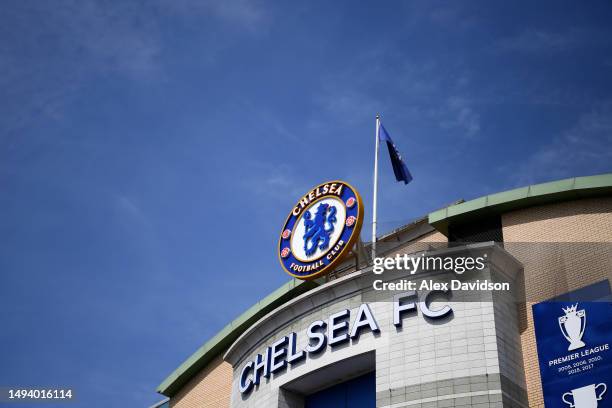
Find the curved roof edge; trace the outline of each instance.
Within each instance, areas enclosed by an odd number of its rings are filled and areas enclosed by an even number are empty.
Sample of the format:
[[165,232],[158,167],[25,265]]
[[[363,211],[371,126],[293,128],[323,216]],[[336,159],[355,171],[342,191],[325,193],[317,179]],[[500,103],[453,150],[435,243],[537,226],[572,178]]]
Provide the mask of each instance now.
[[477,215],[494,214],[516,210],[532,206],[567,200],[605,195],[612,193],[612,173],[597,175],[571,178],[533,185],[488,195],[438,210],[429,214],[429,223],[440,232],[448,234],[448,226],[452,223],[465,221]]
[[264,315],[292,298],[301,294],[317,286],[316,281],[300,281],[295,279],[288,282],[254,305],[226,326],[202,346],[186,360],[157,387],[157,392],[171,398],[199,371],[226,348],[248,327]]
[[[612,194],[612,173],[592,176],[571,178],[519,188],[485,196],[450,206],[430,213],[428,217],[429,224],[446,235],[450,222],[460,222],[481,214],[494,214],[552,202]],[[235,341],[246,328],[277,307],[291,299],[319,285],[324,280],[300,281],[295,279],[288,282],[257,303],[226,326],[187,359],[157,387],[157,392],[171,398],[199,371]]]

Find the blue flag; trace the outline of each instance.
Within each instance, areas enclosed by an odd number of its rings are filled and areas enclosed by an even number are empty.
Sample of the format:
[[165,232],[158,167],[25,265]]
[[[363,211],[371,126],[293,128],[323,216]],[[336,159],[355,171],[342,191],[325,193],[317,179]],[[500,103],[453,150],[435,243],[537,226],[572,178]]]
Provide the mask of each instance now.
[[407,184],[412,180],[412,176],[406,165],[403,160],[397,148],[393,142],[391,138],[382,124],[380,122],[380,127],[379,138],[381,142],[386,142],[395,176],[397,181],[404,181],[405,184]]

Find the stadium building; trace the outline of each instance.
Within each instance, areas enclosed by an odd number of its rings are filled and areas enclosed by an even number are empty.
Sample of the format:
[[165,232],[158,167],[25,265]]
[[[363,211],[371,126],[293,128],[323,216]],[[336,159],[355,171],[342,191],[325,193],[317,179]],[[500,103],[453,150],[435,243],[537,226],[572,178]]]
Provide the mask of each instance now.
[[[374,274],[369,245],[358,242],[331,273],[309,281],[294,279],[259,301],[201,346],[160,384],[157,391],[170,399],[158,405],[176,408],[280,407],[284,408],[359,407],[545,407],[612,407],[612,382],[608,377],[612,364],[608,342],[612,342],[610,286],[612,275],[612,173],[533,185],[452,204],[379,238],[377,257],[401,254],[461,257],[487,255],[487,265],[479,277],[511,283],[510,292],[483,291],[476,300],[463,299],[452,290],[434,296],[433,291],[397,292],[373,290],[374,280],[390,281],[401,276],[390,273]],[[433,277],[438,283],[447,279],[446,275],[433,272],[410,277],[415,281]],[[572,307],[539,308],[553,302],[570,303]]]

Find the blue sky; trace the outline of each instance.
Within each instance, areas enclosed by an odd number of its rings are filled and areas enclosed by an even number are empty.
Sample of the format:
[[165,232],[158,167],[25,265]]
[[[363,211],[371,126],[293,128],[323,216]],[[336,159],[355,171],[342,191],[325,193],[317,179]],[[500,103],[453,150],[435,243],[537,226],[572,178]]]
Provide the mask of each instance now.
[[379,216],[381,231],[389,230],[458,199],[467,199],[532,183],[612,171],[612,5],[608,2],[496,2],[293,2],[162,0],[131,2],[63,1],[5,1],[0,12],[0,269],[3,277],[0,287],[0,385],[58,385],[75,387],[81,407],[145,406],[159,400],[154,388],[193,351],[248,307],[289,279],[279,267],[274,248],[287,212],[302,193],[321,181],[340,178],[358,187],[370,211],[375,113],[381,112],[385,126],[406,159],[415,179],[408,187],[394,181],[387,155],[382,156]]

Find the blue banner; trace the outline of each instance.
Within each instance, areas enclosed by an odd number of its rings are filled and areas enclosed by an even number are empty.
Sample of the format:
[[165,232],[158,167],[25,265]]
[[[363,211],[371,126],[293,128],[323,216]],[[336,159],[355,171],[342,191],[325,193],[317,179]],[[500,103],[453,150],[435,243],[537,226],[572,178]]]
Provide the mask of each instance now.
[[612,302],[576,302],[548,301],[533,305],[533,312],[541,377],[546,408],[581,408],[612,407],[612,390],[607,389],[612,386]]

